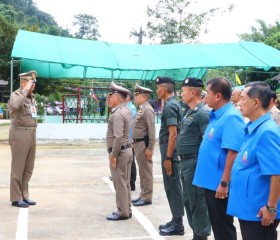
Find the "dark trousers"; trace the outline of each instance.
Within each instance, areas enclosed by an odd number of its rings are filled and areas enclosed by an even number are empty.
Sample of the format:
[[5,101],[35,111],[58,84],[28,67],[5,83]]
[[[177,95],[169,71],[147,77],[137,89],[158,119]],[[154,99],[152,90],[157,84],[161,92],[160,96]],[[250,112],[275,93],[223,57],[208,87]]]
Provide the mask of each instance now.
[[199,188],[192,184],[197,163],[197,158],[193,158],[189,159],[185,159],[180,161],[181,175],[182,184],[183,188],[183,198],[188,220],[188,222],[194,233],[197,236],[205,237],[211,235],[211,224],[209,219],[207,207],[204,190],[203,188]]
[[239,219],[240,226],[242,237],[243,240],[277,240],[277,227],[279,224],[279,220],[275,220],[274,223],[268,226],[265,226],[261,225],[261,222],[253,221],[247,221],[241,220]]
[[208,210],[213,232],[214,234],[215,240],[237,240],[237,236],[236,229],[233,223],[234,220],[232,216],[226,214],[228,199],[229,198],[221,199],[215,198],[216,191],[208,190],[210,189],[205,189],[205,194]]
[[135,160],[134,149],[133,151],[133,156],[131,168],[131,174],[130,183],[131,191],[135,191],[135,185],[137,174],[137,172]]

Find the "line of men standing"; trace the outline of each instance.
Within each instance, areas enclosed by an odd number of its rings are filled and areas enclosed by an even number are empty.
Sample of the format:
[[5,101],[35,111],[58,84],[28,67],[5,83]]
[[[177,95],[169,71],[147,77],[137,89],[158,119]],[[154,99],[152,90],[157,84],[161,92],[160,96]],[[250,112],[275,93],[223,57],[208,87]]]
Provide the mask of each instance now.
[[[165,102],[162,113],[159,139],[164,187],[172,216],[172,220],[159,226],[159,234],[165,236],[184,235],[183,215],[186,209],[188,222],[193,231],[193,240],[206,240],[212,229],[216,240],[237,240],[237,235],[233,220],[234,215],[239,221],[243,240],[276,240],[280,216],[279,202],[280,190],[280,129],[272,119],[270,112],[273,93],[265,82],[253,82],[247,85],[241,94],[240,111],[236,109],[230,101],[232,93],[230,81],[222,78],[214,78],[207,82],[207,91],[206,100],[208,107],[203,104],[201,98],[203,83],[200,79],[190,78],[183,80],[181,96],[184,104],[188,104],[189,108],[184,117],[181,116],[181,106],[174,95],[176,82],[170,77],[156,77],[157,96]],[[138,110],[133,120],[131,110],[127,104],[127,97],[129,90],[112,83],[107,99],[107,105],[111,110],[106,137],[111,175],[116,192],[116,200],[117,210],[107,216],[108,220],[125,220],[132,217],[131,203],[137,207],[152,204],[153,188],[153,163],[152,159],[155,142],[155,133],[154,112],[148,101],[152,90],[136,85],[134,93]],[[9,139],[12,155],[11,180],[11,197],[12,207],[26,207],[37,204],[29,198],[28,183],[32,175],[35,160],[37,115],[36,104],[33,93],[35,87],[37,72],[20,73],[21,85],[11,96],[8,106],[11,119],[11,126]],[[133,146],[139,168],[141,190],[139,197],[131,201],[131,188],[130,184]],[[249,120],[246,126],[240,113]],[[128,136],[133,121],[132,137]]]
[[[214,78],[207,82],[207,93],[206,100],[208,107],[202,103],[201,98],[203,83],[200,79],[190,78],[185,79],[182,84],[182,101],[190,107],[182,120],[181,113],[181,107],[174,94],[175,86],[174,79],[167,77],[156,78],[157,96],[165,102],[162,114],[159,139],[164,187],[172,216],[172,220],[159,226],[159,233],[164,236],[179,235],[184,235],[183,215],[186,209],[188,222],[193,231],[193,240],[206,240],[211,233],[211,226],[216,240],[237,240],[236,228],[233,223],[234,216],[238,217],[240,223],[242,237],[247,240],[263,239],[276,240],[280,216],[279,206],[280,184],[280,129],[273,121],[268,110],[271,93],[270,87],[264,83],[247,84],[242,97],[247,100],[241,101],[240,111],[236,109],[231,102],[232,87],[228,80],[221,78]],[[148,163],[152,158],[154,148],[145,143],[145,136],[140,134],[141,147],[136,145],[134,149],[138,154],[145,153],[144,160]],[[136,206],[142,206],[152,204],[151,198],[144,194],[144,185],[140,174],[141,192],[139,198],[131,201]],[[125,216],[117,212],[106,218],[109,220],[122,220],[132,218],[130,196],[125,200],[128,209]],[[245,184],[237,177],[239,174],[242,179],[256,180],[261,197],[253,200],[257,193],[252,184],[244,186],[243,190],[239,192],[239,187]],[[265,139],[272,147],[270,152],[264,152],[266,144],[260,140]],[[119,155],[130,143],[123,142],[119,147]],[[250,120],[246,127],[241,113]],[[250,147],[255,150],[256,154],[248,154]],[[110,165],[118,163],[112,160],[110,155]],[[117,208],[119,208],[120,199],[117,198]],[[134,121],[134,130],[137,125],[139,121]],[[237,184],[230,184],[233,178]],[[124,182],[129,182],[128,174]],[[251,141],[252,135],[258,137]],[[257,128],[262,124],[261,131]],[[248,192],[253,195],[248,198]],[[138,91],[143,87],[137,86]],[[109,143],[108,149],[113,148]],[[120,90],[120,86],[113,87]],[[125,88],[120,91],[129,91]],[[246,172],[242,169],[251,169]],[[263,148],[258,148],[261,143]],[[129,184],[126,185],[129,192]],[[209,114],[209,107],[212,109]],[[118,162],[122,161],[118,157]],[[111,171],[115,168],[111,166]],[[251,214],[255,214],[254,219]]]

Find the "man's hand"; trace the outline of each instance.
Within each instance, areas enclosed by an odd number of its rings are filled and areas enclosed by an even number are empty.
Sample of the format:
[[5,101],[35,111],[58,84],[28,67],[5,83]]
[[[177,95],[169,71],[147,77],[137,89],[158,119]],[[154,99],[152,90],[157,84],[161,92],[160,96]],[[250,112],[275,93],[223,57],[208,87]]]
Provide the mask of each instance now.
[[272,213],[270,213],[267,209],[265,205],[264,207],[262,207],[257,215],[257,217],[262,217],[261,225],[262,224],[264,226],[268,226],[272,224],[273,224],[274,220],[275,220],[276,214]]
[[228,197],[228,186],[226,187],[222,187],[220,183],[216,191],[215,197],[220,199],[224,199]]
[[172,163],[170,159],[166,159],[163,164],[166,170],[166,172],[168,176],[171,176],[172,172]]
[[115,157],[110,157],[112,156],[109,157],[110,163],[112,168],[115,169],[116,167],[117,162],[117,158]]
[[145,156],[147,160],[152,160],[153,152],[153,151],[146,149],[145,152]]
[[33,80],[29,80],[28,82],[27,80],[26,86],[25,84],[24,89],[28,90],[28,92],[31,88],[33,84]]

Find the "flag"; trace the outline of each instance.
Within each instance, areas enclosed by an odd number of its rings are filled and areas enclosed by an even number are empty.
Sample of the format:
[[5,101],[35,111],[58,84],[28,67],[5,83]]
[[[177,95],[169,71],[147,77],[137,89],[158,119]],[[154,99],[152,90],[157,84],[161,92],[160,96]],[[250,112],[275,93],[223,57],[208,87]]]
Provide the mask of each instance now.
[[235,76],[237,84],[240,85],[242,84],[240,79],[238,75],[235,73]]
[[97,103],[99,101],[93,90],[94,89],[90,89],[90,94],[91,98],[93,98]]

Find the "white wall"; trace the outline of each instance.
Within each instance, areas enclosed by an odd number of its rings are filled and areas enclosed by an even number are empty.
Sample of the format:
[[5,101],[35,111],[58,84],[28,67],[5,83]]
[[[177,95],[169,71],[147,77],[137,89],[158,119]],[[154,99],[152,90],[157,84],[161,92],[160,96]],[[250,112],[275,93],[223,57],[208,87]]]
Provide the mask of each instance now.
[[[42,140],[52,140],[50,139],[57,140],[101,140],[106,138],[107,124],[108,123],[102,124],[103,123],[93,124],[71,124],[49,123],[39,123],[37,129],[37,139]],[[159,132],[160,126],[159,124],[156,124],[156,138],[158,139]]]

